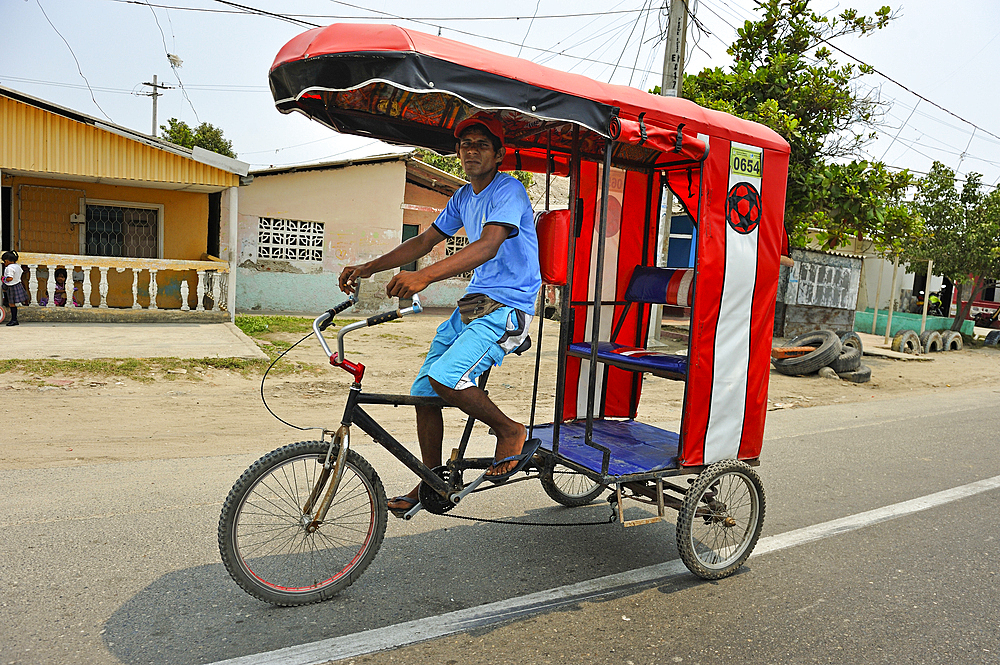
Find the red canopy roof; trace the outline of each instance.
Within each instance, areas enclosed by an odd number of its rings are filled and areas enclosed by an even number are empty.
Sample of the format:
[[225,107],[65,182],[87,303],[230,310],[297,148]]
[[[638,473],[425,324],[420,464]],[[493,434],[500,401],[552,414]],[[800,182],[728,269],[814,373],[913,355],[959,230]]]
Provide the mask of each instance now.
[[[290,41],[279,51],[269,75],[276,106],[285,113],[296,109],[340,131],[375,136],[385,140],[449,151],[454,145],[450,130],[464,118],[481,109],[498,111],[513,146],[542,148],[549,140],[546,130],[553,129],[553,150],[567,152],[572,123],[583,128],[584,153],[592,156],[603,152],[602,138],[613,138],[634,145],[616,147],[616,159],[650,165],[663,161],[663,152],[673,151],[679,126],[685,138],[684,160],[696,156],[700,146],[691,142],[699,133],[788,153],[788,145],[776,132],[758,124],[704,108],[684,99],[652,95],[632,87],[608,84],[447,39],[389,25],[337,24],[304,32]],[[670,160],[683,158],[677,153]]]

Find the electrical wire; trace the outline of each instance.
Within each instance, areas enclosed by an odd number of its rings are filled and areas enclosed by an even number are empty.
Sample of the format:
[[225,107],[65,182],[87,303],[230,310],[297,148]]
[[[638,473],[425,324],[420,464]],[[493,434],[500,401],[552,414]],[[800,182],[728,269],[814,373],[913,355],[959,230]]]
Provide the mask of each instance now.
[[77,66],[78,72],[85,82],[87,88],[90,92],[92,100],[97,107],[101,112],[110,122],[114,122],[103,109],[97,101],[95,97],[94,92],[86,76],[82,73],[82,68],[76,55],[69,43],[63,35],[59,31],[48,16],[41,4],[39,0],[35,0],[46,20],[53,29],[66,45],[70,52]]
[[524,44],[527,39],[529,33],[540,8],[540,4],[541,0],[537,0],[535,9],[519,48],[518,50],[517,57],[520,57]]
[[[646,12],[646,0],[644,0],[640,14],[632,24],[632,27],[627,38],[626,39],[621,52],[609,77],[608,80],[612,80],[618,66],[626,51],[640,19]],[[640,36],[640,48],[642,40]],[[638,61],[638,50],[636,59]],[[631,82],[631,76],[630,78],[630,84]]]
[[[525,17],[517,15],[507,15],[503,16],[456,16],[412,17],[405,20],[439,21],[521,21]],[[369,15],[302,14],[289,13],[274,16],[295,19],[352,20],[376,19],[387,20],[393,17],[377,17]],[[252,14],[269,15],[253,8],[246,10],[228,10],[158,4],[152,4],[153,7],[183,11],[237,15]],[[558,14],[536,15],[535,20],[576,18],[633,13],[638,10],[611,10],[600,12],[587,12]],[[143,5],[148,4],[145,0],[107,0],[115,3]]]

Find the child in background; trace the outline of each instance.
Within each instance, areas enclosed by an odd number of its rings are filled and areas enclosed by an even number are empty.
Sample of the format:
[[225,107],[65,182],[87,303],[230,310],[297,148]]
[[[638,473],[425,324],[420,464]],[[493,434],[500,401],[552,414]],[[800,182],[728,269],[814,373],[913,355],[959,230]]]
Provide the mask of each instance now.
[[6,251],[1,256],[3,267],[2,285],[3,293],[11,314],[11,320],[7,322],[5,326],[14,326],[19,325],[17,317],[17,305],[29,301],[27,292],[21,281],[23,270],[17,263],[18,257],[17,253],[13,251]]
[[[67,296],[66,283],[68,275],[66,268],[56,268],[54,275],[56,283],[54,297],[54,304],[58,307],[64,307],[67,303]],[[40,297],[38,301],[39,305],[45,307],[48,303],[48,292]],[[76,288],[74,285],[74,305],[78,305],[76,297]]]

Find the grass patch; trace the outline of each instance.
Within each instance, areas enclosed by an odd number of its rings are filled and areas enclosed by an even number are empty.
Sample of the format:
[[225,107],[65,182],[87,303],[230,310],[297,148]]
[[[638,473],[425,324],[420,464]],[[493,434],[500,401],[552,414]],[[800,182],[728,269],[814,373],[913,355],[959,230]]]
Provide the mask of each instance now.
[[304,317],[279,316],[237,315],[234,323],[248,336],[259,338],[268,333],[303,333],[311,329],[312,320]]
[[[41,377],[59,376],[102,378],[125,378],[148,384],[156,380],[201,380],[200,371],[226,371],[238,374],[246,378],[259,378],[271,363],[267,359],[218,358],[189,359],[169,358],[134,359],[109,358],[85,360],[0,360],[0,373],[21,373]],[[281,375],[306,372],[315,374],[322,372],[323,366],[307,363],[280,362],[270,372]],[[186,369],[186,373],[170,373],[170,370]]]
[[[262,338],[266,335],[280,333],[305,333],[311,331],[314,318],[279,315],[256,315],[240,314],[235,317],[235,324],[248,336],[256,338]],[[354,321],[356,319],[335,319],[331,326],[334,330]]]

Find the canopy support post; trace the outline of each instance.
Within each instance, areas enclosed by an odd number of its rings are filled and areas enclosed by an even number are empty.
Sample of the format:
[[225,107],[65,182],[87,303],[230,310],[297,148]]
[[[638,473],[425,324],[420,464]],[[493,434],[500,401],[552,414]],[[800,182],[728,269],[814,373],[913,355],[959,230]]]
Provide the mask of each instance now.
[[[605,139],[605,155],[601,189],[599,230],[597,236],[597,247],[593,311],[588,388],[586,433],[585,438],[587,444],[596,448],[592,438],[595,402],[597,367],[597,358],[601,321],[603,290],[603,280],[608,203],[612,157],[612,140]],[[609,455],[605,450],[602,463],[602,474],[606,475],[608,471]]]
[[555,401],[553,423],[553,437],[552,448],[554,454],[558,452],[560,424],[563,418],[563,411],[566,391],[567,353],[572,334],[573,322],[572,309],[570,304],[573,288],[576,238],[578,229],[577,224],[582,215],[582,203],[580,199],[581,156],[579,125],[574,124],[572,130],[570,185],[570,206],[573,228],[569,235],[567,269],[567,285],[561,287],[560,310],[560,330]]

